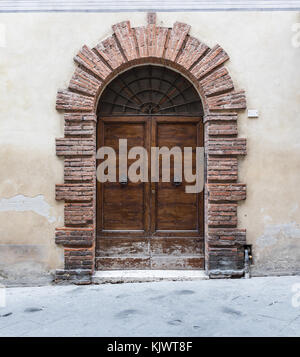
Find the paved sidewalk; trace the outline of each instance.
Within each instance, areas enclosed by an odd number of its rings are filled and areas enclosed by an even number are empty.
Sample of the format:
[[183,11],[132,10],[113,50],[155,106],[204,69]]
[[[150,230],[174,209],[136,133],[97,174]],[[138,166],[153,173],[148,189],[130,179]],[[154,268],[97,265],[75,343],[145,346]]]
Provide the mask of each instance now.
[[200,281],[111,284],[83,286],[55,286],[10,288],[6,289],[6,307],[0,307],[0,336],[195,336],[300,336],[300,307],[293,307],[292,300],[300,305],[300,299],[292,289],[292,285],[300,291],[300,276],[296,277],[275,277],[229,280],[206,280]]

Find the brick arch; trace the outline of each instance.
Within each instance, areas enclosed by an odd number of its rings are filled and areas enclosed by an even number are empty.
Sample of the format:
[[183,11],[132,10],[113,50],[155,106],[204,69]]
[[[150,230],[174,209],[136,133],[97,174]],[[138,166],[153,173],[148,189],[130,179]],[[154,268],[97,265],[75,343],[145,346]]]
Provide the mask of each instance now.
[[56,200],[64,200],[64,227],[56,229],[56,243],[64,246],[64,269],[56,270],[56,280],[69,280],[79,283],[90,283],[94,267],[94,253],[96,218],[96,163],[95,159],[96,145],[96,107],[101,93],[107,84],[120,73],[134,66],[145,64],[157,64],[169,67],[179,72],[190,80],[197,89],[201,97],[204,109],[206,166],[205,199],[205,252],[206,270],[210,277],[230,277],[243,275],[244,245],[246,241],[246,230],[237,228],[237,202],[246,198],[246,185],[238,182],[238,155],[246,155],[246,139],[237,137],[238,133],[237,126],[238,111],[246,108],[245,91],[235,89],[231,78],[224,64],[229,58],[226,52],[218,45],[211,48],[188,34],[191,26],[177,21],[172,28],[160,27],[156,25],[156,14],[148,14],[148,25],[140,27],[132,28],[128,20],[112,26],[113,34],[98,44],[92,49],[84,45],[74,59],[77,65],[67,90],[58,90],[56,109],[64,112],[64,137],[56,140],[56,154],[64,157],[64,184],[56,184]]

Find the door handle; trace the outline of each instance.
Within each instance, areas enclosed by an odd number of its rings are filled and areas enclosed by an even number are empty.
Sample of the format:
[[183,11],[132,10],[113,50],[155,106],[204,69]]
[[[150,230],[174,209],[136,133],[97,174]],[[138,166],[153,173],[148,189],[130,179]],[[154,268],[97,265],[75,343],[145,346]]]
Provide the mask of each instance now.
[[173,183],[173,185],[177,187],[178,185],[179,187],[182,183],[181,179],[177,178],[174,178]]
[[123,178],[120,178],[120,184],[123,186],[127,185],[128,183],[127,177]]

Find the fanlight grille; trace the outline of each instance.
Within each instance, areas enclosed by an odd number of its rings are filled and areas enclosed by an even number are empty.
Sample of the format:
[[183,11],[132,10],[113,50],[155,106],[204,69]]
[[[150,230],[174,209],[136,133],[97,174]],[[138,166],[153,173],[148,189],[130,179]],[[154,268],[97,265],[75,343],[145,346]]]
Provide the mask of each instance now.
[[101,96],[98,107],[98,115],[102,116],[113,115],[196,115],[202,116],[203,112],[202,104],[198,94],[194,87],[188,80],[178,73],[167,68],[158,66],[148,65],[133,68],[121,74],[108,85]]

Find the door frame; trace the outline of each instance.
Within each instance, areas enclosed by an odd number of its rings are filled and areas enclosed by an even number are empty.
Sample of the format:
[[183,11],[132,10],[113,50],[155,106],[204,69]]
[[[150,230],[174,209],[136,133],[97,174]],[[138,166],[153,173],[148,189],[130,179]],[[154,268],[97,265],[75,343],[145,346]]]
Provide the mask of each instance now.
[[[95,164],[97,105],[101,94],[109,82],[123,72],[133,67],[148,64],[165,66],[178,72],[189,80],[198,92],[204,108],[205,147],[207,172],[205,186],[205,238],[206,272],[211,277],[235,277],[244,275],[244,246],[246,242],[246,230],[237,227],[237,202],[246,199],[246,185],[238,182],[238,156],[246,154],[246,139],[237,137],[238,132],[237,127],[238,111],[246,109],[245,91],[235,91],[232,79],[224,65],[230,56],[218,45],[211,48],[188,34],[190,26],[183,23],[176,22],[172,28],[166,28],[156,25],[156,14],[151,14],[145,27],[131,28],[129,20],[113,25],[113,34],[91,49],[84,45],[75,58],[77,67],[67,89],[58,91],[56,109],[64,112],[65,137],[56,140],[56,154],[64,158],[64,183],[56,185],[56,199],[64,201],[64,226],[56,229],[56,244],[62,245],[64,250],[64,268],[56,270],[56,281],[62,280],[90,282],[94,271],[95,229],[96,216],[95,212],[96,184]],[[230,211],[236,218],[234,224],[228,227],[223,219]]]
[[[135,230],[102,230],[102,224],[104,210],[103,203],[103,183],[97,181],[96,198],[96,243],[95,259],[104,259],[101,252],[97,253],[101,246],[100,241],[104,239],[112,240],[116,240],[128,238],[149,240],[149,255],[151,261],[152,257],[151,244],[151,239],[157,239],[161,238],[172,239],[189,239],[192,245],[197,240],[197,245],[204,247],[205,226],[204,215],[204,187],[201,193],[197,193],[197,230],[185,230],[180,232],[163,230],[156,229],[156,213],[157,208],[156,195],[158,190],[156,182],[151,182],[151,147],[157,146],[158,135],[157,131],[158,123],[195,123],[197,146],[201,148],[204,144],[204,135],[203,118],[198,116],[175,115],[146,115],[122,115],[98,116],[97,123],[97,149],[105,145],[104,136],[104,129],[105,123],[134,123],[141,123],[145,124],[144,142],[148,153],[148,175],[149,181],[145,185],[145,192],[146,200],[145,205],[146,209],[145,216],[145,231]],[[196,257],[192,256],[190,268],[181,268],[185,270],[190,270],[197,266]],[[202,265],[204,260],[204,251],[199,256]],[[134,262],[134,254],[132,259]]]

